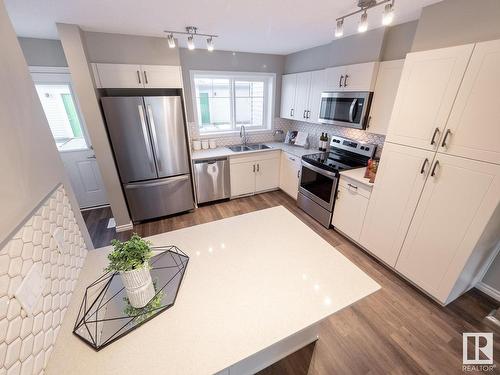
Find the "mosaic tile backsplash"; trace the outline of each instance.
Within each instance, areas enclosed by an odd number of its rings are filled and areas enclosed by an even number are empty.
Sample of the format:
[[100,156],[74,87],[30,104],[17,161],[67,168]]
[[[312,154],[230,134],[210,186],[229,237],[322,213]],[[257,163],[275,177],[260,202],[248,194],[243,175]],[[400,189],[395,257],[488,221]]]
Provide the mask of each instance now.
[[[78,277],[86,256],[87,250],[66,193],[62,185],[55,190],[0,251],[0,374],[42,374],[47,364]],[[45,286],[31,316],[27,316],[14,294],[31,267],[37,263],[41,263]],[[60,247],[53,236],[57,227],[63,230],[63,240]]]

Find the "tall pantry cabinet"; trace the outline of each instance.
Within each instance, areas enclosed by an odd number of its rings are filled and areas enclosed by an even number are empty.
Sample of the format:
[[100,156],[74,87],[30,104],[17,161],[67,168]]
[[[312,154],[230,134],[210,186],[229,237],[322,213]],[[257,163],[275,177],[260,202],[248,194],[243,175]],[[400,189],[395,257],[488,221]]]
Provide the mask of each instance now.
[[377,178],[370,201],[360,239],[362,245],[443,304],[447,304],[472,287],[500,244],[500,93],[500,40],[408,54],[397,95]]

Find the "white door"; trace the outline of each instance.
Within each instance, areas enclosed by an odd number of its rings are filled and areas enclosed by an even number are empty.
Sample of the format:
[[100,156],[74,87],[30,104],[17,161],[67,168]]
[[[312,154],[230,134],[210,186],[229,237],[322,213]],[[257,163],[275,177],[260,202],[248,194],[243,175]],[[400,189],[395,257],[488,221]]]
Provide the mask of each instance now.
[[282,75],[281,107],[281,118],[295,119],[294,114],[295,116],[295,101],[297,81],[297,75],[295,74]]
[[144,88],[144,78],[142,75],[140,65],[124,64],[115,64],[97,63],[95,65],[99,79],[100,87],[107,88]]
[[445,304],[452,289],[463,270],[465,264],[500,202],[500,166],[442,154],[438,153],[432,168],[435,172],[428,178],[395,268],[414,282]]
[[346,66],[340,66],[338,67],[333,67],[325,69],[326,87],[326,91],[343,91],[344,86],[344,82],[346,71]]
[[293,198],[297,199],[301,164],[300,163],[300,158],[282,151],[281,155],[280,174],[280,182],[279,186],[281,190],[282,190]]
[[278,188],[279,184],[280,174],[280,161],[279,157],[270,159],[258,160],[256,163],[256,167],[255,190],[256,192],[274,189]]
[[149,88],[183,88],[181,70],[180,66],[172,66],[150,65],[141,65],[142,74],[143,74],[144,87]]
[[231,193],[231,197],[235,197],[237,196],[251,194],[255,192],[255,183],[256,163],[252,162],[244,162],[240,163],[230,163],[230,175]]
[[72,88],[70,75],[64,68],[58,72],[41,73],[52,69],[44,68],[30,68],[36,89],[57,147],[79,204],[83,208],[104,205],[108,203],[104,186],[90,141],[81,116]]
[[386,135],[390,119],[394,105],[394,102],[398,88],[404,63],[404,60],[394,60],[392,61],[385,61],[380,63],[375,86],[373,99],[371,106],[370,115],[367,127],[367,132]]
[[343,91],[373,91],[374,89],[376,77],[377,73],[378,63],[374,62],[369,63],[355,64],[346,66],[346,70],[343,87]]
[[500,84],[500,39],[476,44],[468,67],[454,105],[445,131],[446,137],[441,143],[439,151],[454,155],[500,164],[500,96],[499,92]]
[[435,153],[430,151],[388,143],[386,142],[384,146],[378,171],[371,195],[359,242],[371,252],[390,266],[394,266],[400,250],[428,174]]
[[346,187],[339,185],[336,198],[332,220],[332,225],[339,230],[354,240],[359,241],[361,231],[368,204],[368,199],[360,194],[357,189]]
[[386,140],[390,142],[423,148],[430,150],[436,150],[442,136],[444,129],[474,46],[473,44],[407,54],[389,126]]
[[311,82],[311,72],[305,72],[296,74],[297,78],[296,90],[295,103],[295,111],[294,118],[301,121],[306,121],[308,113],[309,107],[309,97]]
[[311,72],[311,83],[310,88],[308,108],[309,112],[307,121],[313,123],[319,123],[319,113],[321,101],[321,95],[324,90],[325,92],[325,80],[326,74],[325,70],[320,70]]

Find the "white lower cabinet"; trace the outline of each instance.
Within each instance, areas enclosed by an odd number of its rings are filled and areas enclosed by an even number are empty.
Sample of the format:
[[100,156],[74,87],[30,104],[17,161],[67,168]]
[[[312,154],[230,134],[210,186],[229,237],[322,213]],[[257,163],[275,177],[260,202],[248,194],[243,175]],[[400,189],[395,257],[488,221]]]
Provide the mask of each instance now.
[[236,197],[274,189],[278,189],[280,177],[280,151],[269,151],[230,157],[230,169],[231,197]]
[[347,178],[341,175],[339,183],[336,200],[333,213],[332,224],[334,227],[354,240],[359,242],[360,235],[362,228],[364,218],[367,210],[371,188]]
[[385,142],[379,167],[364,222],[359,242],[363,246],[376,256],[389,265],[394,267],[426,179],[434,156],[434,152]]
[[281,190],[282,190],[293,198],[297,200],[298,191],[298,187],[300,178],[301,164],[301,159],[298,157],[287,153],[282,151],[281,155],[280,172],[280,179],[279,186]]

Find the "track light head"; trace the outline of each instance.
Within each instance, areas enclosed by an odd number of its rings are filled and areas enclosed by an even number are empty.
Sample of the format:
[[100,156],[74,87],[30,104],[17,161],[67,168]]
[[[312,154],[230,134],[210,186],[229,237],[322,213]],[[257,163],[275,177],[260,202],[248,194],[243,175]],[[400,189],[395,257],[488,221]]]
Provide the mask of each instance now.
[[358,31],[359,33],[363,33],[367,31],[368,27],[368,25],[367,14],[366,9],[363,14],[361,16],[360,21],[358,25]]
[[335,37],[337,37],[338,38],[343,36],[343,27],[344,19],[341,19],[337,20],[337,21],[335,33]]

